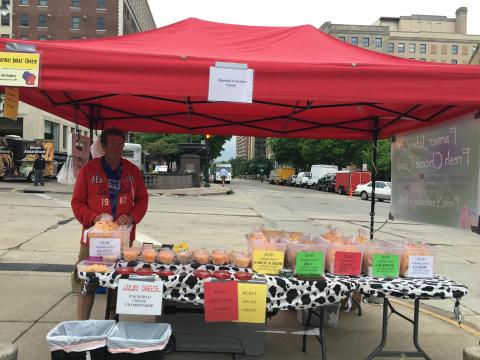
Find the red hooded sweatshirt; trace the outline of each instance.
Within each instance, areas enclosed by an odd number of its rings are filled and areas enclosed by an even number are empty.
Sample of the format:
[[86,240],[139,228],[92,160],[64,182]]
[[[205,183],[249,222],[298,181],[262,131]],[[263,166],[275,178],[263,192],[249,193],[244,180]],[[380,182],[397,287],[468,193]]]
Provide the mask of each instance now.
[[[78,221],[83,225],[83,231],[91,227],[96,216],[105,213],[112,214],[107,178],[103,168],[101,158],[97,158],[90,161],[85,165],[81,169],[76,182],[71,202],[73,212]],[[133,216],[134,224],[138,224],[142,219],[147,211],[148,201],[148,194],[143,179],[143,177],[137,166],[122,158],[122,171],[120,183],[120,190],[118,194],[118,201],[115,220],[125,214]],[[132,242],[135,238],[135,225],[131,233],[130,241]]]

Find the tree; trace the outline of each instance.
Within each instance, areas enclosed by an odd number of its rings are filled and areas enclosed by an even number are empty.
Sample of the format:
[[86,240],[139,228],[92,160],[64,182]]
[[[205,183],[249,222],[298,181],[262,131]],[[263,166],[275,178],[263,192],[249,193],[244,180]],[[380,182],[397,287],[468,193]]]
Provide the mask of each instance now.
[[[389,139],[378,140],[377,147],[377,179],[386,181],[391,179],[391,143]],[[372,144],[364,150],[362,156],[364,162],[368,164],[369,170],[373,169],[372,168]]]
[[269,145],[273,153],[275,161],[283,165],[287,165],[292,166],[296,168],[302,168],[305,164],[304,160],[300,152],[300,145],[301,139],[275,138],[268,139]]

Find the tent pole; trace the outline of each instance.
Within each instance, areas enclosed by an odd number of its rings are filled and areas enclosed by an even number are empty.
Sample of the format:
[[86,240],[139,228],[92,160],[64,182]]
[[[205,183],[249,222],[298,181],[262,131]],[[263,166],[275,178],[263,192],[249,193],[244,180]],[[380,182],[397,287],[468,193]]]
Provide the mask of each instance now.
[[94,107],[92,104],[90,107],[89,125],[90,139],[90,143],[93,144],[93,132],[94,116],[95,118],[94,111]]
[[371,205],[370,218],[370,240],[374,239],[373,238],[374,232],[375,210],[375,187],[377,176],[377,147],[378,143],[379,125],[378,118],[374,118],[374,123],[373,136],[373,140],[372,147],[373,145],[372,154],[372,175],[371,179],[372,183]]

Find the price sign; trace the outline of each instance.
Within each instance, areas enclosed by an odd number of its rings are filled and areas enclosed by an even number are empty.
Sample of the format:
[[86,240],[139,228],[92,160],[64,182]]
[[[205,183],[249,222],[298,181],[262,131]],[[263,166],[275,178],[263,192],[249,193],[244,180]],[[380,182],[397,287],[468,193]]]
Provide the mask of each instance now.
[[218,282],[204,282],[204,297],[205,319],[206,322],[220,322],[233,321],[238,319],[238,305],[237,282],[233,281],[222,281]]
[[372,260],[371,275],[377,277],[399,277],[399,255],[391,254],[373,254]]
[[116,309],[117,313],[122,314],[145,315],[161,315],[163,290],[163,281],[159,280],[152,282],[137,280],[120,279],[118,286],[117,306]]
[[121,238],[89,238],[89,256],[98,256],[115,255],[120,259],[121,251]]
[[280,272],[283,267],[284,259],[284,251],[268,250],[254,250],[253,254],[252,267],[255,272],[265,274],[276,275]]
[[433,277],[433,256],[421,256],[409,255],[409,265],[407,273],[407,277],[428,278]]
[[267,288],[265,283],[253,283],[249,282],[241,283],[238,283],[238,321],[246,323],[265,323],[266,319],[266,308]]
[[297,252],[296,257],[296,267],[295,272],[299,275],[323,275],[324,271],[324,252]]
[[334,266],[334,273],[340,275],[346,275],[359,276],[361,271],[361,258],[362,254],[359,252],[346,252],[338,251],[335,253]]

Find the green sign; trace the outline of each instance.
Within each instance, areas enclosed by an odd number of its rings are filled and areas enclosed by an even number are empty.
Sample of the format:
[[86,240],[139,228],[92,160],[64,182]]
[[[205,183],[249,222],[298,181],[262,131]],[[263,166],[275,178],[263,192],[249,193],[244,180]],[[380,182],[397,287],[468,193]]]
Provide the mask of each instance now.
[[372,276],[379,277],[399,277],[399,255],[385,254],[374,254],[372,264]]
[[296,257],[296,274],[301,275],[323,275],[324,271],[323,267],[324,263],[324,252],[297,252]]

